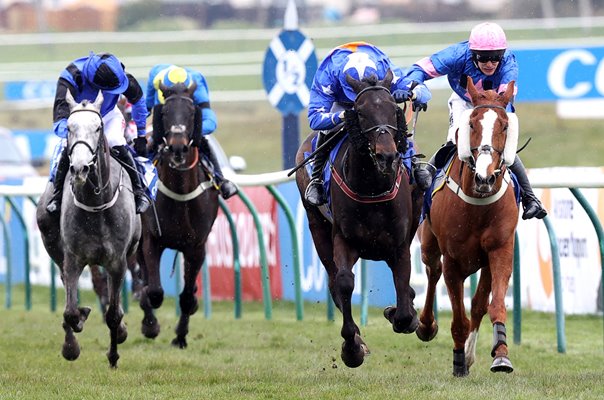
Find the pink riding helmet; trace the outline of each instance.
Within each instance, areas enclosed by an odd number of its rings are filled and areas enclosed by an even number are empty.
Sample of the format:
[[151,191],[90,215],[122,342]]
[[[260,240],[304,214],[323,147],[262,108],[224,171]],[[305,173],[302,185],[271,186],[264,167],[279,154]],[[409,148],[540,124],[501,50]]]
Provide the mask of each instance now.
[[506,36],[502,28],[497,23],[486,22],[476,25],[471,31],[469,41],[469,46],[471,50],[487,51],[492,50],[505,50],[507,47],[507,43]]

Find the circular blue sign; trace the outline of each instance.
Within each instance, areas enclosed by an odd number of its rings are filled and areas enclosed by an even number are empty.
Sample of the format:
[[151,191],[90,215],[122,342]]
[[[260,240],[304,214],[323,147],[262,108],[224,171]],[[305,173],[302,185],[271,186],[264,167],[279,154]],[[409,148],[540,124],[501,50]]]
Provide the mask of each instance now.
[[263,83],[269,102],[283,114],[297,114],[309,104],[310,89],[317,67],[317,59],[312,41],[299,31],[284,30],[272,40],[266,52],[263,68]]

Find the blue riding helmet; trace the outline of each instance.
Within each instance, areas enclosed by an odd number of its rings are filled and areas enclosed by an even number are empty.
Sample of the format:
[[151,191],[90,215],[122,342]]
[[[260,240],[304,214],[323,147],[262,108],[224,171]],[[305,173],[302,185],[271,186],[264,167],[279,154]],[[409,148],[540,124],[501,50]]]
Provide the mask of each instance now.
[[346,62],[339,77],[340,84],[346,96],[350,101],[354,101],[357,95],[355,91],[351,88],[346,80],[346,74],[357,80],[361,80],[370,76],[374,75],[379,78],[375,61],[369,57],[368,53],[358,52],[349,54],[346,58]]
[[92,85],[98,89],[111,94],[121,94],[129,87],[129,81],[124,70],[124,66],[114,55],[106,53],[102,54],[95,54],[91,52],[90,56],[84,64],[82,72],[84,76]]

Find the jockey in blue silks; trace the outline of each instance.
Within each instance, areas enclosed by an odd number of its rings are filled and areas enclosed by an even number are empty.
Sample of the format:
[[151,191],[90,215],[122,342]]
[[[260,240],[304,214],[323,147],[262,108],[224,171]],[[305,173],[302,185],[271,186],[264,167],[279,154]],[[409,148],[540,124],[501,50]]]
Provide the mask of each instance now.
[[[440,169],[445,165],[438,165],[442,160],[436,155],[447,153],[453,148],[461,114],[466,110],[474,108],[466,90],[467,77],[471,77],[477,89],[488,90],[495,90],[500,93],[505,91],[509,82],[515,81],[515,92],[518,87],[518,66],[514,54],[508,49],[506,36],[502,28],[494,23],[486,22],[476,25],[471,31],[469,40],[454,44],[428,57],[423,58],[416,62],[407,72],[404,79],[421,83],[427,80],[440,76],[446,75],[453,92],[448,101],[450,123],[447,138],[447,142],[431,159],[429,163]],[[542,219],[548,214],[533,192],[524,167],[518,155],[510,168],[517,178],[521,189],[521,196],[524,212],[522,218],[526,219],[535,218]],[[507,112],[514,112],[513,102],[509,102]]]
[[227,199],[239,192],[237,186],[223,176],[220,165],[216,158],[216,156],[204,136],[212,134],[217,129],[217,120],[216,115],[210,107],[209,90],[205,77],[199,72],[189,68],[185,68],[169,64],[156,64],[150,71],[147,85],[146,100],[146,105],[148,112],[157,107],[161,107],[165,101],[164,96],[160,88],[160,83],[168,89],[179,82],[190,88],[195,82],[196,87],[193,96],[193,101],[197,108],[197,112],[201,114],[201,132],[193,133],[197,138],[193,142],[203,154],[205,154],[213,165],[215,178],[223,198]]
[[[431,99],[431,94],[425,85],[421,84],[412,89],[411,81],[401,79],[403,75],[401,69],[393,64],[388,57],[377,47],[365,42],[351,42],[339,46],[333,49],[321,63],[315,74],[311,88],[308,112],[308,118],[311,129],[318,131],[317,148],[323,144],[331,135],[336,133],[344,121],[344,110],[352,108],[357,95],[346,81],[346,74],[358,80],[374,75],[380,80],[384,79],[389,68],[393,73],[394,77],[392,81],[391,91],[395,101],[399,103],[409,100],[413,100],[413,110],[419,109],[426,110],[426,103]],[[305,200],[313,205],[318,206],[327,202],[322,180],[322,171],[329,155],[329,149],[324,149],[315,155],[310,182],[305,193]],[[423,191],[431,185],[432,172],[420,167],[414,156],[412,163],[414,179]],[[410,156],[416,154],[412,143],[410,143]]]
[[68,152],[64,150],[67,136],[67,120],[70,114],[69,106],[66,100],[66,94],[69,90],[77,103],[87,100],[93,102],[101,90],[104,99],[100,111],[102,118],[105,136],[112,151],[123,164],[130,177],[135,197],[137,213],[142,213],[151,205],[144,192],[144,188],[138,173],[134,159],[128,148],[125,136],[125,121],[124,116],[117,106],[120,94],[123,94],[132,105],[132,116],[137,126],[137,136],[134,140],[134,149],[139,156],[146,156],[146,122],[147,112],[144,101],[142,88],[134,77],[125,71],[125,67],[114,55],[106,53],[96,54],[91,52],[89,56],[74,60],[61,73],[58,80],[53,109],[54,132],[61,140],[56,146],[50,170],[50,175],[54,185],[54,191],[47,207],[47,212],[54,213],[60,209],[64,182],[69,166]]

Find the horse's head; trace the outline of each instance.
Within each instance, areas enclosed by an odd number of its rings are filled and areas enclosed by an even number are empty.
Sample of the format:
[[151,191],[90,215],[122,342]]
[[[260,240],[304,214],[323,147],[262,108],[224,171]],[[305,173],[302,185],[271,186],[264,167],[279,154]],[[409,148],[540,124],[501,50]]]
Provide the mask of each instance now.
[[458,155],[461,161],[465,162],[474,173],[474,190],[480,194],[487,194],[491,192],[498,177],[502,172],[504,167],[509,166],[514,162],[518,141],[518,121],[515,114],[506,112],[506,107],[513,97],[515,81],[510,82],[505,92],[500,94],[493,90],[479,92],[473,84],[472,79],[468,77],[468,92],[472,100],[473,109],[464,111],[460,119],[457,139]]
[[75,184],[82,184],[87,180],[91,167],[96,164],[97,157],[105,151],[105,143],[103,131],[103,123],[100,111],[103,100],[103,96],[100,90],[94,102],[83,100],[80,104],[75,101],[69,89],[65,97],[70,109],[70,114],[67,121],[68,134],[67,139],[68,152],[70,161],[70,171]]
[[390,92],[391,83],[393,78],[393,73],[389,69],[383,80],[379,80],[373,75],[360,81],[353,78],[348,74],[345,79],[357,94],[354,105],[354,110],[346,113],[346,128],[353,145],[358,152],[368,154],[373,160],[378,169],[383,173],[388,173],[396,168],[400,159],[399,153],[405,151],[407,142],[406,137],[407,128],[402,111],[397,105]]
[[193,97],[196,87],[195,83],[188,87],[181,83],[179,83],[171,87],[166,87],[160,83],[160,89],[163,93],[165,100],[165,104],[156,107],[154,111],[153,127],[154,133],[154,143],[164,143],[162,151],[170,155],[170,164],[176,168],[182,167],[186,163],[190,148],[193,145],[198,146],[201,139],[201,110],[194,105]]

